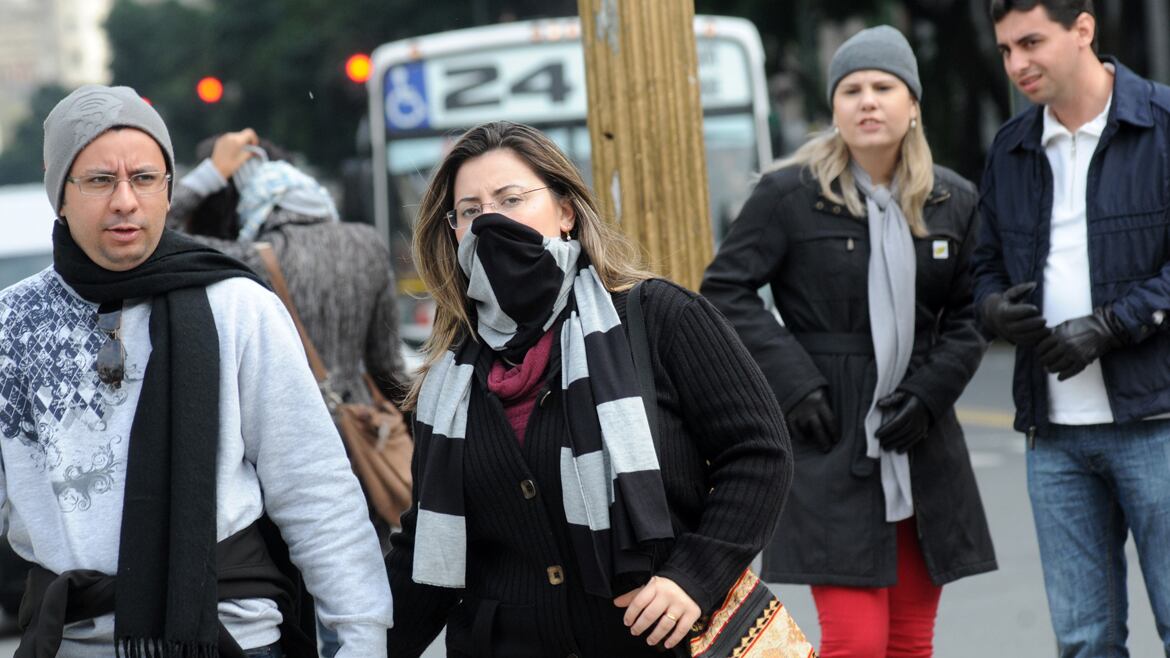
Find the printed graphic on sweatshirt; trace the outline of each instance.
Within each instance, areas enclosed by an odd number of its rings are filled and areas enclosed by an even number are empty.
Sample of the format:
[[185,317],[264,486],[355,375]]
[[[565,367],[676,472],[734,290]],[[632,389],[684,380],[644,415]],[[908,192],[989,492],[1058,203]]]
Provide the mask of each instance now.
[[98,448],[90,458],[88,464],[74,463],[64,469],[64,480],[52,483],[63,512],[83,511],[88,510],[92,504],[92,497],[111,491],[115,484],[114,474],[122,463],[117,458],[113,445],[121,443],[121,438],[117,438]]
[[[96,328],[94,308],[69,294],[54,275],[48,272],[6,291],[0,302],[0,439],[18,439],[28,450],[35,469],[49,472],[64,511],[88,509],[93,496],[108,491],[113,485],[112,474],[118,465],[112,448],[122,440],[113,437],[97,450],[75,445],[62,445],[62,436],[105,432],[113,410],[127,401],[126,389],[100,383],[94,365],[96,355],[108,337]],[[127,378],[132,367],[127,364]]]

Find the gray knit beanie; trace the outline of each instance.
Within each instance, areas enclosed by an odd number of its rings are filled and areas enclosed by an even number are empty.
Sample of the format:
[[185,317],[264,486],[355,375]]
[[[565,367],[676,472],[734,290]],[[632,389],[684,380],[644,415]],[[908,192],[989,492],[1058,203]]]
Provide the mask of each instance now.
[[[96,138],[111,128],[129,127],[141,130],[153,138],[159,145],[166,161],[167,172],[174,174],[174,160],[172,143],[166,126],[159,114],[132,89],[124,86],[112,87],[97,85],[87,85],[79,88],[60,101],[49,114],[44,123],[44,144],[45,188],[52,206],[59,215],[67,176],[77,155]],[[173,186],[168,186],[169,197]]]
[[827,97],[831,108],[835,88],[844,77],[859,70],[880,70],[896,76],[904,82],[917,100],[921,100],[922,91],[916,58],[906,38],[896,29],[887,25],[882,25],[860,31],[844,42],[836,51],[829,66]]

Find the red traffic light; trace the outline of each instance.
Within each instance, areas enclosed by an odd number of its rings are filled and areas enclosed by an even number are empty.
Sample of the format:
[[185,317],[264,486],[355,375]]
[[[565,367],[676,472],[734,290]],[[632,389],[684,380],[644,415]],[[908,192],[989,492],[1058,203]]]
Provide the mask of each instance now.
[[199,80],[196,87],[198,97],[204,102],[210,104],[219,102],[223,96],[223,84],[217,77],[208,76]]
[[349,79],[356,83],[364,83],[370,78],[372,67],[370,57],[362,52],[351,56],[346,60],[345,67],[346,74]]

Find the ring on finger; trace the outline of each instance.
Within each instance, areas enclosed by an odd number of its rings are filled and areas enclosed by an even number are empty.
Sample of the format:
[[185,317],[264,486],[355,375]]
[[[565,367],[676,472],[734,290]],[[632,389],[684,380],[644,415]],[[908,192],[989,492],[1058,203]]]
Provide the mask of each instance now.
[[673,622],[677,623],[678,619],[678,617],[668,612],[667,611],[664,615],[664,616],[669,619]]

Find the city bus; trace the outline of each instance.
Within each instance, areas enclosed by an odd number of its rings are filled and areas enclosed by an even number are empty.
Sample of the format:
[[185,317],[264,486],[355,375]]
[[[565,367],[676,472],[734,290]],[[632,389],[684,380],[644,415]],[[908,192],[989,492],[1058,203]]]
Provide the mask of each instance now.
[[[410,235],[419,200],[434,166],[461,132],[481,122],[504,119],[527,123],[543,130],[563,148],[589,182],[592,175],[590,139],[586,122],[586,78],[579,20],[575,16],[475,27],[401,40],[382,45],[371,54],[372,72],[368,82],[369,126],[372,158],[374,224],[389,242],[401,293],[423,294],[410,262]],[[718,243],[750,192],[754,174],[772,159],[763,51],[758,31],[747,19],[698,15],[694,20],[701,92],[713,238]]]

